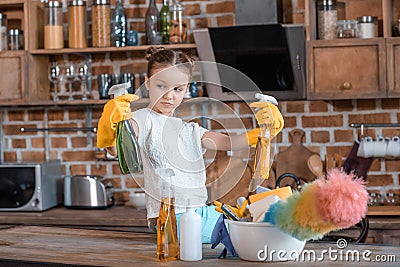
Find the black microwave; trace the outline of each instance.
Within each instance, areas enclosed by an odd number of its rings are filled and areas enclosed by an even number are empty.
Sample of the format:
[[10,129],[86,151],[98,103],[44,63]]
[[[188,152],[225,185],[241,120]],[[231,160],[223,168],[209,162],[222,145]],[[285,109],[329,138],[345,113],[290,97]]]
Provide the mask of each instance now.
[[194,37],[200,62],[201,81],[205,84],[208,96],[215,99],[226,101],[233,100],[255,100],[255,92],[262,93],[274,96],[279,100],[305,99],[306,93],[306,71],[305,34],[303,25],[267,24],[269,25],[252,25],[208,28],[195,30],[193,32]]
[[62,202],[62,173],[60,161],[51,161],[43,163],[21,164],[6,164],[0,165],[0,211],[42,211],[58,205]]

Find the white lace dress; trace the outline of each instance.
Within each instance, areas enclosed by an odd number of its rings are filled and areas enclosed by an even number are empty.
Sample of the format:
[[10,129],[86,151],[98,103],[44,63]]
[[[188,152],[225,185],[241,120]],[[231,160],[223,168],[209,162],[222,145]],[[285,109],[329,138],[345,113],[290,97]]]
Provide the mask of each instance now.
[[143,163],[144,179],[144,190],[147,192],[146,197],[147,219],[151,218],[158,217],[160,207],[161,191],[161,178],[156,174],[156,169],[161,168],[170,168],[176,173],[172,180],[175,191],[175,212],[180,213],[185,212],[185,206],[190,202],[191,206],[204,206],[207,199],[207,193],[205,185],[206,178],[205,165],[203,159],[204,150],[201,144],[202,135],[208,130],[192,122],[188,123],[178,118],[165,116],[157,113],[148,108],[144,108],[133,112],[133,118],[138,125],[138,142]]

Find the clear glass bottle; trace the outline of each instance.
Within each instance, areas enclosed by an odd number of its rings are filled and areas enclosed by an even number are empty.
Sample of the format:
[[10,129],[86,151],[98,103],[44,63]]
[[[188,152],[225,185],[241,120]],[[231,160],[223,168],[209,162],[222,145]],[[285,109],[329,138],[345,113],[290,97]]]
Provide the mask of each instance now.
[[169,0],[163,0],[163,5],[160,11],[160,25],[162,37],[162,43],[165,44],[169,44],[169,33],[170,19]]
[[161,192],[161,204],[159,214],[157,221],[157,256],[159,261],[175,260],[179,259],[179,246],[177,232],[177,224],[175,211],[174,207],[175,203],[175,198],[174,189],[172,183],[172,178],[174,175],[173,171],[169,169],[160,169],[156,170],[160,177],[162,189]]
[[0,14],[0,51],[7,50],[7,30],[6,23],[7,19],[5,14],[1,13]]
[[94,0],[92,6],[92,47],[110,47],[110,36],[111,32],[110,27],[111,27],[110,22],[110,0]]
[[160,29],[160,14],[156,5],[155,0],[150,0],[149,6],[146,12],[145,18],[146,36],[146,41],[148,45],[162,44],[162,37]]
[[64,47],[63,26],[63,13],[62,2],[58,1],[49,1],[45,7],[45,15],[44,38],[44,49],[60,49]]
[[68,42],[70,48],[87,48],[87,22],[86,5],[86,1],[77,0],[73,0],[68,2],[68,33],[69,38]]
[[117,0],[115,9],[113,14],[112,21],[112,25],[111,40],[112,46],[119,47],[121,47],[126,46],[127,24],[126,16],[125,14],[125,10],[121,1],[122,0]]
[[325,40],[330,40],[336,38],[336,33],[337,11],[337,5],[336,0],[317,0],[317,13],[318,35],[318,39]]
[[170,8],[170,18],[169,39],[170,43],[186,43],[187,39],[187,26],[183,19],[185,8],[182,4],[180,0],[173,0],[172,4]]

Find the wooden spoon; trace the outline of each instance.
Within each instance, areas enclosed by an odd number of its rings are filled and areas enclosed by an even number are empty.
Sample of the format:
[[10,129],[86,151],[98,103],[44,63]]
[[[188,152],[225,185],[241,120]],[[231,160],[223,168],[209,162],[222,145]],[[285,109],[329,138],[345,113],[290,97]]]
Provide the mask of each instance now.
[[319,155],[315,154],[314,154],[310,156],[307,161],[307,164],[311,172],[318,178],[319,178],[323,176],[323,165]]

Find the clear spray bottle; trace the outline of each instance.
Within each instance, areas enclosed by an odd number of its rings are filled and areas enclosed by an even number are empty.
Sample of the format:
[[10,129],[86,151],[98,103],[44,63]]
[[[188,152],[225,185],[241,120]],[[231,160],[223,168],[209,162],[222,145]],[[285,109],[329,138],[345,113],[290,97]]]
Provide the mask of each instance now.
[[[116,145],[119,164],[122,174],[135,173],[142,172],[143,170],[142,160],[140,155],[140,151],[136,135],[131,125],[130,121],[127,119],[122,121],[117,124],[117,134]],[[130,82],[125,83],[113,85],[109,91],[109,95],[113,95],[113,99],[123,95],[128,94],[128,90],[131,86]]]
[[[269,174],[271,166],[271,140],[272,134],[273,129],[272,124],[263,124],[259,125],[260,129],[260,133],[258,137],[254,161],[253,172],[252,183],[257,185],[261,184],[264,180],[269,178]],[[275,105],[279,105],[277,101],[274,97],[258,93],[254,96],[261,102],[269,102]],[[251,190],[251,192],[255,190]]]
[[156,172],[160,176],[161,186],[161,204],[159,214],[157,221],[157,254],[158,260],[164,262],[170,260],[175,260],[179,259],[179,246],[177,232],[177,224],[175,210],[174,206],[175,204],[175,196],[174,189],[172,183],[172,178],[175,174],[172,169],[157,169]]

